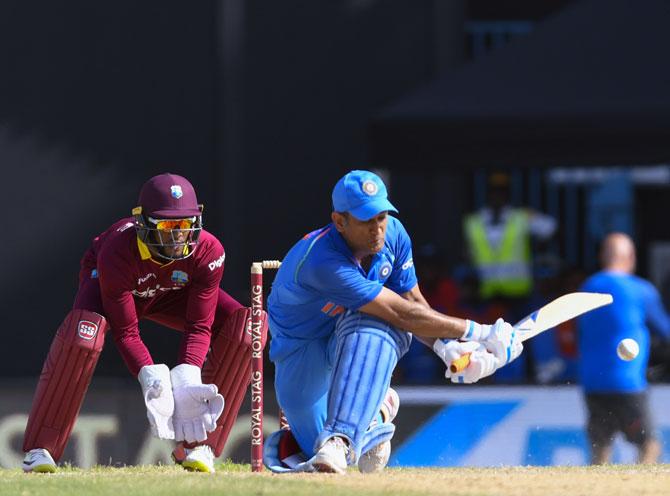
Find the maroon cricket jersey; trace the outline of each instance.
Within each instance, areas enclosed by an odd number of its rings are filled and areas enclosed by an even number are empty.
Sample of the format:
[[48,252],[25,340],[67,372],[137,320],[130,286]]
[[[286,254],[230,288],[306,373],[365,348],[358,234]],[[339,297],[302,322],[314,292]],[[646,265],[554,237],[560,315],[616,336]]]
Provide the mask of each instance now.
[[187,363],[202,367],[210,344],[212,324],[214,320],[220,283],[223,273],[225,254],[222,244],[209,232],[202,230],[193,254],[188,258],[164,263],[151,258],[148,248],[138,239],[132,217],[117,222],[93,240],[92,246],[85,254],[81,262],[83,277],[98,277],[103,309],[114,336],[115,341],[131,373],[137,375],[143,366],[153,364],[152,357],[140,337],[138,323],[143,316],[160,317],[151,320],[168,321],[180,311],[178,320],[182,321],[184,335],[177,363]]

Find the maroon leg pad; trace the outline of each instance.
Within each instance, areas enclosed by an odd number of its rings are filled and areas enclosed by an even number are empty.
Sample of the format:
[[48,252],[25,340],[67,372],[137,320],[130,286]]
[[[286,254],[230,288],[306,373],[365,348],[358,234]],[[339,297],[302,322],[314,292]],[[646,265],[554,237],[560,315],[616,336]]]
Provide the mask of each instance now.
[[[204,384],[215,383],[225,400],[225,408],[217,423],[217,429],[209,434],[206,442],[213,450],[216,457],[220,456],[230,432],[237,418],[239,410],[251,380],[251,333],[250,329],[251,309],[245,307],[237,310],[227,318],[212,340],[210,354],[203,368],[202,379]],[[267,339],[267,317],[263,311],[262,341],[264,346]]]
[[103,316],[87,310],[72,309],[59,328],[53,340],[39,379],[25,433],[23,448],[26,452],[35,448],[46,448],[57,462],[60,459],[75,422],[104,344],[107,322]]

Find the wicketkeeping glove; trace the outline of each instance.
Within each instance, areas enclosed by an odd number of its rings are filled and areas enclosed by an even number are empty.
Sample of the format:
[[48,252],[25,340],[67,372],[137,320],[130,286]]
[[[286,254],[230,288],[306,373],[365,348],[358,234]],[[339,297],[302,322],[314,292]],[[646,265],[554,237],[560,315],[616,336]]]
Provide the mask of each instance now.
[[138,379],[142,388],[143,397],[147,408],[147,415],[151,429],[152,434],[157,437],[163,439],[174,439],[175,435],[172,418],[175,408],[169,369],[166,365],[161,364],[142,366],[138,375]]
[[482,343],[488,351],[494,354],[499,361],[501,366],[506,364],[517,358],[523,350],[523,346],[515,328],[510,324],[499,318],[494,325],[482,325],[469,320],[466,321],[467,329],[462,338],[469,341],[478,341]]
[[218,387],[214,384],[202,384],[200,368],[190,364],[181,364],[171,370],[171,374],[175,408],[173,418],[175,437],[176,441],[199,442],[207,440],[207,433],[215,430],[217,421],[224,409],[224,397],[218,393]]

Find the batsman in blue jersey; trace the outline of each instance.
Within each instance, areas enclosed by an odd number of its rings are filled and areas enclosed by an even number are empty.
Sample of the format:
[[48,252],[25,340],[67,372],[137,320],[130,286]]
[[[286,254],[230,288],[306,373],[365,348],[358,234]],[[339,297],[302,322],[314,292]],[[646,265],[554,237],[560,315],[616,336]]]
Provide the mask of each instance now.
[[[640,463],[655,463],[661,454],[660,444],[655,437],[648,407],[646,372],[649,357],[650,341],[650,328],[668,340],[670,336],[670,318],[662,305],[659,293],[651,283],[634,275],[636,263],[635,249],[632,240],[623,233],[612,233],[605,238],[601,252],[601,262],[603,270],[590,277],[580,288],[585,291],[613,294],[613,304],[583,315],[578,320],[578,340],[580,379],[589,415],[587,430],[592,448],[592,463],[601,464],[610,462],[613,438],[617,432],[622,432],[628,441],[638,446]],[[630,361],[621,360],[617,355],[617,345],[623,338],[632,338],[639,344],[640,354]]]
[[[520,355],[522,347],[512,326],[500,319],[493,325],[484,325],[444,315],[431,309],[419,290],[412,257],[411,241],[402,224],[388,213],[397,211],[388,199],[385,185],[377,175],[367,171],[354,170],[348,173],[337,182],[332,193],[333,211],[330,224],[303,237],[286,255],[276,276],[268,300],[269,323],[272,335],[270,357],[275,364],[277,398],[290,426],[290,431],[277,431],[265,443],[264,463],[273,471],[318,471],[343,473],[349,465],[357,464],[362,473],[382,470],[390,457],[390,441],[395,429],[392,421],[398,410],[398,396],[390,387],[391,375],[398,361],[408,350],[413,333],[434,350],[449,366],[452,360],[466,353],[471,353],[471,365],[459,374],[445,373],[453,382],[472,383]],[[459,338],[464,341],[441,339],[435,338]]]

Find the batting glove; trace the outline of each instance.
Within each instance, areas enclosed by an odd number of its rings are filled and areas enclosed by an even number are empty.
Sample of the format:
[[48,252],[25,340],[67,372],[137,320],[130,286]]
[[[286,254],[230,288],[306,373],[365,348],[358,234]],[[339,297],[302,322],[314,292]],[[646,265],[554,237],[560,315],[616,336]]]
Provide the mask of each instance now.
[[156,437],[163,439],[174,439],[175,435],[172,418],[175,408],[169,369],[165,364],[158,364],[156,365],[148,365],[141,368],[138,377],[142,390],[143,396],[147,409],[147,414],[152,434]]
[[176,441],[201,442],[207,439],[207,433],[215,430],[217,421],[224,409],[224,397],[218,393],[218,387],[214,384],[202,384],[200,368],[190,364],[181,364],[171,370],[171,376],[175,408],[173,418],[175,437]]
[[[445,340],[437,339],[433,345],[433,349],[439,357],[443,360],[447,367],[445,377],[455,383],[473,383],[483,378],[493,374],[499,367],[499,362],[493,354],[487,351],[485,347],[480,343],[475,341],[463,342],[456,340]],[[453,361],[469,353],[469,364],[465,369],[457,373],[452,373],[450,370]]]
[[515,359],[521,354],[523,347],[515,328],[510,324],[499,318],[494,325],[482,325],[469,320],[466,321],[467,329],[462,339],[481,342],[489,352],[493,353],[499,361],[501,366],[507,364]]

